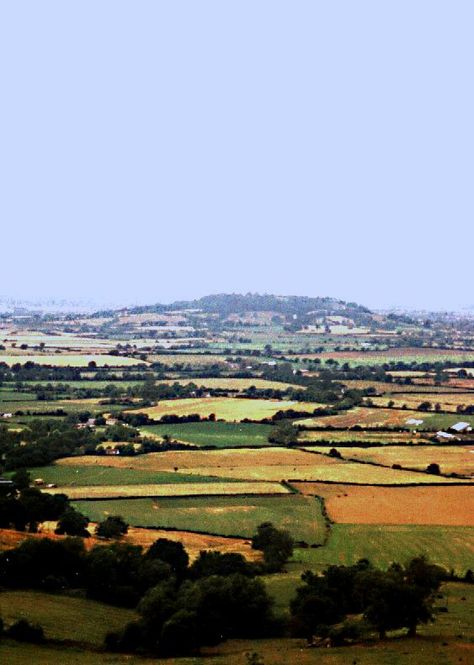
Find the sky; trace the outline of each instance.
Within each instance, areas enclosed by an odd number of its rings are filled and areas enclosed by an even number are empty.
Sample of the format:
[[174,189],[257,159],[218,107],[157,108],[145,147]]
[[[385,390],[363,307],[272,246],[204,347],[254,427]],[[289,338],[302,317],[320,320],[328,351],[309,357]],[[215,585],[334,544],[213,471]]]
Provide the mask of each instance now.
[[70,0],[0,0],[0,295],[26,299],[58,297],[121,304],[167,302],[221,292],[252,292],[336,297],[376,307],[447,309],[474,305],[472,260],[474,233],[474,96],[472,82],[474,5],[471,1],[403,0],[372,1],[186,0]]

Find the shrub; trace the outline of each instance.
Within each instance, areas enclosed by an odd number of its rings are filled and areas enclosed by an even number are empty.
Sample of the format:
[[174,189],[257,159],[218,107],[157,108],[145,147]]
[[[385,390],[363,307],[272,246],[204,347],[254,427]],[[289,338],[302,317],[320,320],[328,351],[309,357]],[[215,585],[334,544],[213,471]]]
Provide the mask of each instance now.
[[21,619],[11,625],[7,632],[8,637],[18,641],[23,642],[38,644],[44,641],[44,633],[43,629],[40,625],[31,623],[25,619]]

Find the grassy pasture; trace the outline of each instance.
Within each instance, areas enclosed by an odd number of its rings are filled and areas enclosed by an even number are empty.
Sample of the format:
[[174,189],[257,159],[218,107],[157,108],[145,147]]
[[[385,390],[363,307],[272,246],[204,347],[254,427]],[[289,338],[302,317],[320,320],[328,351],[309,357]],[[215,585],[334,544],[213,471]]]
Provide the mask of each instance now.
[[447,351],[443,349],[428,348],[424,349],[414,348],[393,348],[382,351],[342,351],[338,352],[334,351],[323,352],[318,354],[300,354],[297,356],[289,356],[289,360],[296,357],[303,363],[307,360],[319,359],[324,364],[328,359],[337,360],[340,365],[347,363],[351,366],[356,366],[379,365],[391,363],[405,362],[416,363],[429,363],[449,361],[461,364],[465,361],[474,361],[474,353],[466,351]]
[[[93,458],[100,463],[93,465],[81,465],[82,458],[64,458],[71,461],[71,465],[61,464],[54,464],[49,466],[30,469],[32,478],[41,478],[47,483],[54,483],[63,491],[68,493],[69,488],[80,486],[108,486],[119,485],[124,486],[133,485],[156,484],[205,483],[219,482],[223,479],[217,479],[212,476],[201,476],[174,472],[173,470],[167,471],[136,469],[132,467],[111,467],[105,465],[107,459],[102,456]],[[121,458],[126,461],[136,458]],[[104,465],[99,464],[104,460]]]
[[3,411],[8,411],[14,414],[18,411],[28,412],[32,414],[58,410],[61,409],[68,414],[72,414],[87,411],[93,413],[114,412],[122,410],[123,406],[117,404],[105,405],[101,404],[104,398],[67,399],[51,400],[40,400],[32,399],[33,395],[29,395],[30,399],[16,401],[0,401],[0,409]]
[[[133,610],[115,607],[87,599],[30,591],[14,591],[4,590],[0,595],[0,615],[8,625],[21,618],[38,623],[44,628],[46,639],[65,640],[72,640],[92,646],[102,646],[105,635],[108,631],[121,629],[126,623],[135,619],[137,615]],[[28,662],[37,662],[36,658]]]
[[201,422],[197,423],[181,423],[165,425],[160,425],[141,427],[143,434],[156,436],[160,438],[167,434],[177,440],[201,446],[211,445],[220,448],[244,446],[268,446],[268,435],[271,429],[270,425],[247,423],[209,422]]
[[[225,482],[210,482],[210,483],[200,482],[148,484],[76,486],[67,489],[67,495],[72,500],[99,499],[115,499],[149,497],[164,497],[246,495],[262,495],[289,494],[289,489],[277,482]],[[45,490],[51,494],[60,494],[63,490],[58,488]]]
[[426,553],[432,561],[463,575],[468,568],[473,568],[474,550],[474,527],[454,526],[383,525],[345,524],[334,524],[331,529],[331,535],[326,546],[315,549],[296,549],[293,559],[301,568],[311,568],[320,569],[335,563],[352,565],[362,558],[367,558],[377,565],[387,567],[394,561],[403,562],[412,557]]
[[129,413],[146,413],[149,417],[157,420],[166,415],[176,415],[181,416],[193,414],[197,414],[203,417],[207,417],[211,414],[215,414],[216,418],[231,421],[239,421],[245,418],[253,420],[259,420],[272,417],[278,411],[292,409],[311,412],[319,406],[317,403],[306,403],[280,400],[273,400],[218,397],[220,398],[192,398],[169,400],[162,400],[155,406],[134,410]]
[[310,543],[321,543],[324,532],[324,523],[318,502],[314,498],[288,494],[277,497],[207,497],[148,499],[124,499],[93,501],[76,501],[75,506],[93,521],[100,521],[109,515],[121,515],[130,525],[174,529],[248,538],[254,534],[258,525],[269,520],[278,527],[288,529],[297,540],[304,540]]
[[[60,387],[64,385],[68,385],[73,389],[81,389],[102,390],[107,387],[110,386],[126,389],[130,387],[136,387],[143,384],[143,381],[111,380],[93,380],[81,379],[83,380],[71,381],[26,381],[22,382],[24,386],[30,389],[35,386],[44,386],[51,385],[55,387]],[[27,395],[31,396],[31,393],[24,393]]]
[[388,487],[340,485],[327,485],[319,483],[296,484],[295,487],[305,495],[320,496],[324,498],[330,518],[337,523],[355,524],[402,525],[442,525],[474,527],[474,494],[472,487],[464,486],[411,487]]
[[69,349],[76,350],[82,352],[90,352],[90,350],[99,350],[106,351],[115,347],[117,343],[115,340],[111,340],[92,337],[82,337],[77,335],[65,333],[58,335],[47,335],[39,333],[30,332],[26,334],[12,335],[7,336],[7,344],[16,343],[16,349],[20,352],[19,346],[26,343],[30,348],[29,352],[36,350],[30,347],[37,347],[41,344],[45,344],[45,350],[58,348],[62,350]]
[[[202,649],[203,655],[190,658],[174,658],[169,660],[170,665],[206,665],[211,662],[215,665],[244,665],[247,661],[247,654],[258,653],[267,665],[347,665],[354,662],[366,665],[428,665],[457,665],[461,662],[468,662],[473,650],[469,640],[456,638],[457,633],[454,625],[447,635],[452,638],[446,643],[436,638],[437,622],[425,638],[393,640],[361,646],[333,648],[329,650],[315,649],[308,649],[303,639],[231,640],[213,648]],[[156,665],[165,661],[139,656],[119,654],[101,654],[98,661],[98,654],[91,651],[49,646],[36,646],[6,641],[0,648],[0,656],[9,665],[22,665],[33,662],[37,665],[50,665],[58,663],[62,665],[98,665],[98,663],[112,665]]]
[[66,354],[68,353],[27,355],[23,353],[22,355],[0,354],[0,363],[5,363],[10,366],[18,363],[23,364],[27,362],[31,362],[41,365],[48,365],[62,367],[85,367],[93,360],[98,367],[110,366],[108,367],[119,367],[140,365],[144,365],[147,363],[138,359],[121,356],[115,356],[99,354]]
[[[348,459],[372,462],[390,467],[394,464],[399,464],[405,468],[424,470],[431,463],[439,463],[442,473],[446,474],[453,473],[468,475],[474,475],[474,445],[468,446],[457,445],[447,446],[436,444],[419,446],[393,446],[385,445],[381,447],[364,448],[356,447],[343,447],[340,451],[344,458]],[[327,452],[327,448],[315,446],[314,451]]]

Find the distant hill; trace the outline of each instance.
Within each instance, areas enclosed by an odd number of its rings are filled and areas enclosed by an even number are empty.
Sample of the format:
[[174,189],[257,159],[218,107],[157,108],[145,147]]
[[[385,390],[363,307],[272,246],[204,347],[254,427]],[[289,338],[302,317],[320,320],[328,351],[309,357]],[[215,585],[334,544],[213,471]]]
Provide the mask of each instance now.
[[344,301],[328,297],[284,296],[265,294],[221,294],[209,295],[192,301],[179,301],[169,304],[159,304],[127,308],[127,312],[132,314],[153,313],[188,310],[216,314],[224,318],[234,314],[241,315],[251,312],[261,312],[272,313],[286,318],[311,319],[334,316],[345,317],[354,321],[370,323],[373,319],[373,315],[369,309],[357,303]]
[[166,305],[160,304],[128,308],[128,312],[135,313],[184,310],[192,309],[212,313],[225,314],[251,312],[272,311],[284,314],[306,314],[310,312],[329,312],[335,315],[347,315],[348,311],[370,314],[370,309],[353,302],[349,303],[329,297],[283,296],[264,294],[249,294],[218,294],[205,296],[201,298],[189,301],[177,301]]

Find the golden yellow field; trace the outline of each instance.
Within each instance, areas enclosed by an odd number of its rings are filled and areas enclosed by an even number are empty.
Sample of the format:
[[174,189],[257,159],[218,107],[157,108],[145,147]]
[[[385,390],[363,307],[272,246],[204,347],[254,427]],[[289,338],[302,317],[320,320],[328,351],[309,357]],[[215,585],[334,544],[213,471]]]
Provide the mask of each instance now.
[[[446,474],[455,473],[474,476],[474,445],[468,446],[457,445],[453,446],[444,446],[433,444],[420,446],[384,446],[368,448],[352,447],[342,447],[338,449],[344,458],[372,462],[390,467],[394,464],[399,464],[405,468],[410,468],[423,471],[431,463],[439,463],[442,473]],[[328,448],[315,446],[313,450],[321,452],[327,452]]]
[[131,485],[105,485],[79,486],[45,490],[51,494],[58,494],[66,492],[70,500],[109,498],[170,497],[221,495],[261,495],[286,494],[290,491],[278,482],[231,482],[189,483],[178,483],[143,484]]
[[411,393],[395,394],[382,397],[370,397],[371,401],[377,406],[386,407],[389,401],[393,402],[395,408],[401,408],[405,405],[411,409],[416,409],[423,402],[430,402],[433,411],[435,404],[439,404],[442,411],[456,412],[458,406],[470,406],[474,405],[474,392],[467,393],[459,393],[445,394],[433,393],[413,394]]
[[258,450],[242,449],[203,451],[172,451],[127,457],[113,456],[89,456],[60,459],[55,464],[76,466],[85,465],[94,465],[151,471],[174,471],[193,475],[250,480],[277,481],[294,479],[298,480],[365,483],[374,484],[447,483],[454,480],[413,471],[403,471],[352,462],[345,462],[325,455],[308,452],[315,448],[293,450],[282,448],[268,448]]
[[195,398],[168,400],[162,400],[155,406],[138,409],[132,413],[145,413],[151,418],[158,420],[163,416],[168,415],[183,416],[193,414],[206,418],[213,414],[219,419],[230,421],[240,421],[246,418],[253,420],[259,420],[272,417],[278,411],[292,409],[311,412],[319,406],[317,403],[308,403],[288,401],[218,397],[209,397],[207,398]]
[[177,383],[181,385],[186,385],[190,383],[194,383],[199,387],[204,387],[210,389],[217,389],[237,391],[243,391],[252,386],[260,390],[285,390],[289,388],[301,389],[301,386],[258,378],[249,378],[207,377],[202,378],[180,379],[175,379],[158,382],[170,385]]
[[[418,443],[423,440],[423,435],[418,432],[410,432],[384,431],[384,432],[365,430],[366,431],[350,430],[304,430],[299,433],[298,443],[326,441],[336,444],[346,442],[360,442],[384,445],[391,443],[400,443],[405,444],[414,443]],[[426,434],[426,439],[431,435]]]
[[165,365],[172,366],[176,364],[199,366],[219,365],[224,366],[226,365],[224,357],[220,355],[191,353],[187,354],[183,353],[177,354],[156,354],[148,356],[148,360],[157,363],[161,363]]
[[337,415],[331,416],[317,417],[300,420],[298,424],[310,427],[322,427],[329,426],[343,428],[349,428],[358,425],[362,427],[403,426],[406,420],[410,415],[407,411],[400,409],[392,409],[361,407],[355,407]]
[[10,366],[18,363],[23,364],[27,362],[31,362],[41,365],[48,365],[62,367],[86,367],[92,360],[99,367],[109,366],[110,367],[120,367],[147,364],[143,361],[138,359],[122,356],[116,356],[96,354],[74,354],[60,353],[58,354],[16,355],[8,354],[0,355],[0,363],[5,363]]
[[471,487],[462,486],[412,487],[374,487],[343,485],[329,485],[318,483],[301,483],[294,486],[305,495],[316,495],[324,498],[330,519],[338,523],[354,524],[429,525],[474,526],[474,493]]

